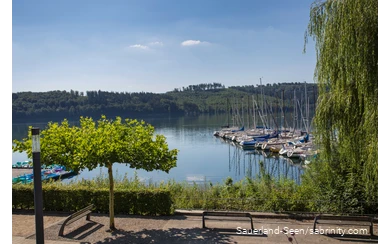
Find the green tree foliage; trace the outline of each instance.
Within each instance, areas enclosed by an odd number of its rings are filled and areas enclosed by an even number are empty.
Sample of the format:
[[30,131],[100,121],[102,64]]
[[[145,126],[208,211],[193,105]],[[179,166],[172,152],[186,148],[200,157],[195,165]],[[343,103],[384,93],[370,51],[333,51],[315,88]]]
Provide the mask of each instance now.
[[[115,229],[114,218],[114,183],[112,169],[113,163],[124,163],[135,169],[143,169],[147,171],[157,170],[161,170],[168,173],[172,167],[176,167],[178,149],[169,150],[164,135],[154,135],[154,127],[141,121],[126,119],[123,121],[119,116],[114,120],[110,120],[103,116],[96,122],[91,118],[80,117],[80,126],[70,126],[66,119],[61,124],[55,123],[49,123],[48,128],[42,131],[41,146],[41,159],[43,163],[47,165],[55,163],[63,165],[77,171],[86,168],[91,170],[99,166],[108,168],[108,172],[110,185],[109,209],[110,217],[110,229]],[[31,131],[29,136],[21,141],[14,140],[13,151],[26,151],[30,159],[32,155],[31,148]]]
[[[72,91],[68,92],[64,91],[34,92],[20,92],[12,94],[12,115],[14,120],[32,120],[37,118],[50,120],[67,118],[71,120],[77,119],[81,116],[88,116],[99,117],[102,113],[110,117],[124,114],[133,116],[149,114],[173,115],[194,114],[206,113],[210,114],[219,113],[223,113],[227,111],[227,97],[232,101],[236,100],[239,104],[243,100],[247,101],[248,96],[251,100],[254,95],[256,100],[260,100],[260,90],[262,89],[269,104],[277,104],[273,101],[281,99],[282,90],[285,95],[285,109],[292,112],[293,104],[294,90],[296,93],[296,97],[303,102],[304,92],[304,84],[290,82],[270,85],[256,86],[234,86],[227,88],[223,85],[219,83],[212,83],[195,85],[191,85],[187,87],[177,88],[170,92],[163,94],[158,94],[142,92],[137,93],[121,92],[91,91],[87,91],[84,97],[84,92]],[[311,110],[314,111],[314,101],[317,93],[316,84],[308,83],[307,88]],[[244,102],[244,109],[252,106]],[[241,108],[241,104],[237,105]]]
[[363,206],[377,212],[378,186],[378,54],[378,2],[374,0],[329,0],[313,2],[310,14],[310,20],[305,38],[313,37],[316,45],[317,61],[315,75],[319,88],[319,94],[315,120],[315,124],[318,141],[322,147],[321,156],[322,160],[321,164],[314,167],[314,171],[305,175],[315,187],[317,196],[335,204],[329,207],[334,209],[338,208],[341,202],[357,210]]

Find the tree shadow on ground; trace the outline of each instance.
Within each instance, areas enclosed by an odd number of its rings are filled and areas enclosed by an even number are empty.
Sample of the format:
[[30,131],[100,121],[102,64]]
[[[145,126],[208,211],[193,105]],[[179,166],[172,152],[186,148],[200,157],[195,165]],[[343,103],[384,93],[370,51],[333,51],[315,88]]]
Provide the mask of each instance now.
[[[238,243],[232,239],[235,236],[243,236],[236,233],[235,229],[214,228],[206,229],[197,227],[193,228],[171,228],[166,230],[160,229],[144,229],[140,231],[128,231],[120,229],[107,234],[100,240],[96,240],[92,241],[94,233],[97,233],[104,225],[92,221],[75,229],[61,237],[58,234],[59,225],[46,229],[45,236],[46,239],[54,240],[73,241],[82,241],[79,243],[88,244],[94,243],[99,244],[111,243],[109,244],[148,243],[195,243],[193,244],[202,243]],[[265,235],[246,235],[244,236],[257,237],[268,237]],[[35,233],[27,239],[35,239]]]
[[[248,235],[238,234],[237,229],[221,228],[202,228],[194,226],[184,226],[180,227],[180,221],[177,227],[169,228],[165,229],[161,228],[140,228],[133,230],[126,228],[111,232],[107,232],[101,229],[107,227],[107,223],[100,220],[81,222],[76,222],[65,228],[64,236],[57,236],[63,220],[45,228],[45,238],[48,240],[73,241],[78,241],[85,244],[92,243],[96,243],[100,244],[109,243],[117,244],[124,243],[203,243],[237,243],[236,238],[240,236],[255,238],[268,237],[264,234]],[[149,216],[142,217],[138,216],[125,216],[128,220],[133,218],[137,219],[154,220],[184,220],[188,218],[184,216],[151,217]],[[29,239],[35,239],[35,234],[27,238]],[[195,219],[200,223],[200,219]]]
[[[130,231],[119,230],[112,232],[112,236],[108,237],[101,241],[96,242],[97,244],[112,243],[110,244],[139,243],[199,243],[238,243],[231,238],[235,235],[237,235],[234,230],[228,229],[214,229],[192,228],[185,229],[179,228],[171,228],[166,230],[156,229],[145,229],[141,231],[136,232]],[[222,234],[220,231],[227,232]]]

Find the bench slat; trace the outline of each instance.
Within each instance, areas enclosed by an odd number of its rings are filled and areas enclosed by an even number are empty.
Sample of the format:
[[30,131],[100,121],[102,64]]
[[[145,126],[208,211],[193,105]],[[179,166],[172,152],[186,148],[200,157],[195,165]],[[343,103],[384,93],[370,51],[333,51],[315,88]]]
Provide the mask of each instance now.
[[246,212],[225,212],[219,211],[221,212],[215,211],[204,211],[202,215],[202,222],[203,228],[206,228],[205,223],[205,219],[211,219],[206,217],[208,216],[215,217],[225,217],[224,221],[225,220],[227,220],[226,217],[246,217],[250,219],[251,224],[251,228],[254,229],[253,224],[253,220],[251,214]]
[[370,233],[372,237],[374,235],[373,230],[373,219],[372,217],[364,216],[339,216],[319,215],[315,217],[314,221],[313,232],[316,228],[316,224],[328,224],[343,225],[347,225],[354,226],[352,225],[363,226],[369,226],[370,228]]
[[90,209],[86,209],[88,210],[79,211],[69,216],[71,218],[76,218],[80,215],[85,215],[86,212],[91,212],[91,210]]
[[66,225],[68,225],[88,215],[93,212],[91,211],[87,211],[89,212],[84,212],[85,214],[83,215],[79,215],[73,218],[69,219],[69,221],[67,221]]
[[373,220],[373,218],[372,217],[360,216],[328,216],[324,215],[326,216],[317,216],[322,220],[332,220],[349,221],[359,221],[372,222]]
[[74,213],[69,216],[76,216],[84,213],[85,212],[92,210],[93,206],[94,205],[89,205],[89,206],[84,208],[80,210],[75,213]]
[[341,221],[337,220],[333,221],[329,220],[317,220],[317,224],[327,224],[344,225],[352,225],[367,226],[371,225],[371,222],[365,221]]
[[248,217],[252,216],[248,213],[229,212],[204,212],[204,215],[211,216],[222,216],[239,217]]

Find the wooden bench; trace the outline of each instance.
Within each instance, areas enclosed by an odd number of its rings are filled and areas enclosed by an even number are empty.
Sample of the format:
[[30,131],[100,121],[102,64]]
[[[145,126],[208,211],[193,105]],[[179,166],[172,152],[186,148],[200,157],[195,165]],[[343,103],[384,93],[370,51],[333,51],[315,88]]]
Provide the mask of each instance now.
[[205,219],[211,219],[206,217],[209,217],[207,216],[220,217],[246,217],[250,219],[251,224],[251,228],[252,230],[254,229],[253,224],[253,220],[251,214],[246,212],[235,212],[217,211],[204,211],[202,215],[202,227],[205,228],[206,228],[205,221]]
[[[314,231],[316,230],[316,225],[319,224],[328,224],[343,225],[347,225],[354,226],[352,225],[363,226],[369,226],[369,230],[372,237],[374,235],[373,228],[373,219],[372,217],[364,216],[341,216],[321,215],[317,215],[314,220],[313,232]],[[326,222],[324,222],[320,220],[324,220]]]
[[64,222],[63,222],[59,231],[59,236],[63,236],[63,234],[65,226],[70,224],[86,216],[86,220],[90,220],[90,215],[92,212],[92,208],[95,206],[92,204],[74,213],[66,218]]

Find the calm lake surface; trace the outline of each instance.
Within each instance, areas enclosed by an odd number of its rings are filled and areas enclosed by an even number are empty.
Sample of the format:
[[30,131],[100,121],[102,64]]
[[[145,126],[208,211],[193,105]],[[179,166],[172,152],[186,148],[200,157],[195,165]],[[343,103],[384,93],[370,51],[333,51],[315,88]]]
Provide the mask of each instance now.
[[[201,182],[205,181],[214,183],[221,182],[229,176],[235,181],[249,177],[254,178],[259,176],[260,172],[260,161],[264,161],[264,168],[266,172],[277,178],[282,177],[293,179],[300,184],[300,177],[304,170],[299,163],[293,163],[288,159],[263,154],[259,151],[243,150],[232,143],[213,136],[213,131],[220,130],[220,126],[227,123],[226,115],[204,115],[200,116],[162,117],[138,117],[135,119],[142,119],[154,126],[156,134],[163,134],[166,138],[170,149],[179,149],[177,167],[172,169],[169,174],[159,171],[147,172],[143,170],[134,170],[123,164],[114,164],[113,168],[114,172],[114,176],[119,178],[125,176],[134,177],[135,172],[142,181],[149,182],[159,182],[164,180],[173,179],[177,181]],[[44,129],[48,121],[40,122],[14,123],[12,128],[13,132],[13,139],[21,139],[27,137],[28,129],[30,125]],[[83,170],[79,175],[63,181],[86,179],[91,179],[102,174],[107,175],[107,168],[97,168],[91,171]],[[12,158],[12,165],[18,161],[23,161],[28,160],[26,153],[13,153]],[[127,117],[122,115],[123,118]]]

